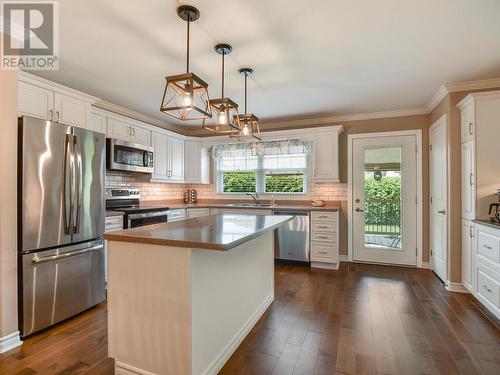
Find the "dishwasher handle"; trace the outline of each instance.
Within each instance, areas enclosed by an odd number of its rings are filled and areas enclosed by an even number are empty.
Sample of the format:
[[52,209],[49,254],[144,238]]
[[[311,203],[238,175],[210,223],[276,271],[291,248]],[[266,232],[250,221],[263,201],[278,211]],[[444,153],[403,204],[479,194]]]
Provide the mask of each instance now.
[[305,211],[273,211],[273,214],[275,215],[279,215],[296,216],[309,216],[309,212]]

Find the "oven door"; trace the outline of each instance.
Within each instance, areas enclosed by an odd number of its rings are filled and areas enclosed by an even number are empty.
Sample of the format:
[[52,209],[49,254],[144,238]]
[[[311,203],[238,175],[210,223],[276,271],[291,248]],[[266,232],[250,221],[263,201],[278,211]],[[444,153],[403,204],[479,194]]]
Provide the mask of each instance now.
[[127,215],[127,219],[124,223],[125,228],[131,228],[143,226],[160,223],[167,222],[168,218],[168,210],[163,210],[161,211],[149,212],[130,214]]
[[147,173],[154,173],[153,154],[153,148],[151,147],[135,143],[128,142],[117,139],[107,138],[106,142],[107,166],[108,170],[116,170]]

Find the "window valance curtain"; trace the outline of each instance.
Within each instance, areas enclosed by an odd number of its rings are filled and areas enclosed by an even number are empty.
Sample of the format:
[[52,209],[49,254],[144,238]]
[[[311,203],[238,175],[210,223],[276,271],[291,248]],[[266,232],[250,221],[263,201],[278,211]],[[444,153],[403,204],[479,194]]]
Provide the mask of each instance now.
[[247,157],[252,156],[275,155],[310,153],[311,149],[311,142],[303,141],[296,139],[290,139],[286,140],[282,140],[266,141],[246,143],[238,143],[218,144],[212,146],[212,158],[235,157]]

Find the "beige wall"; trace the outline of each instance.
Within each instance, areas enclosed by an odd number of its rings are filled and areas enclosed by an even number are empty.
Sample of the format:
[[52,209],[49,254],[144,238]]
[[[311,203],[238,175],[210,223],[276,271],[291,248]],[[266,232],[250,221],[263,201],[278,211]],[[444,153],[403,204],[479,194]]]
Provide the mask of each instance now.
[[17,153],[17,72],[0,70],[0,159],[9,162],[0,163],[0,242],[0,338],[18,330],[17,302],[17,173],[17,164],[13,162]]
[[446,113],[447,119],[447,128],[448,150],[449,182],[448,186],[449,206],[449,262],[448,277],[449,281],[461,283],[461,143],[460,112],[456,106],[464,97],[473,92],[492,91],[497,89],[487,89],[485,90],[473,90],[461,92],[454,92],[447,95],[436,107],[430,114],[430,125]]

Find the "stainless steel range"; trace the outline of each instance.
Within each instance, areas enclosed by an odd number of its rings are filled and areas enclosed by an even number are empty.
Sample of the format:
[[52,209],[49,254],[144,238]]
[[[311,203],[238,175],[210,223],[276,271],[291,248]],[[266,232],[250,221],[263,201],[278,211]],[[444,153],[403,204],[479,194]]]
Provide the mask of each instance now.
[[24,116],[19,121],[18,175],[19,179],[18,209],[19,321],[21,335],[26,336],[59,322],[103,301],[105,297],[104,250],[102,235],[104,231],[104,206],[105,138],[104,134],[66,125]]
[[151,205],[141,204],[140,199],[140,193],[139,189],[116,189],[106,188],[106,209],[108,210],[124,212],[124,229],[166,222],[168,218],[169,207],[161,205]]

